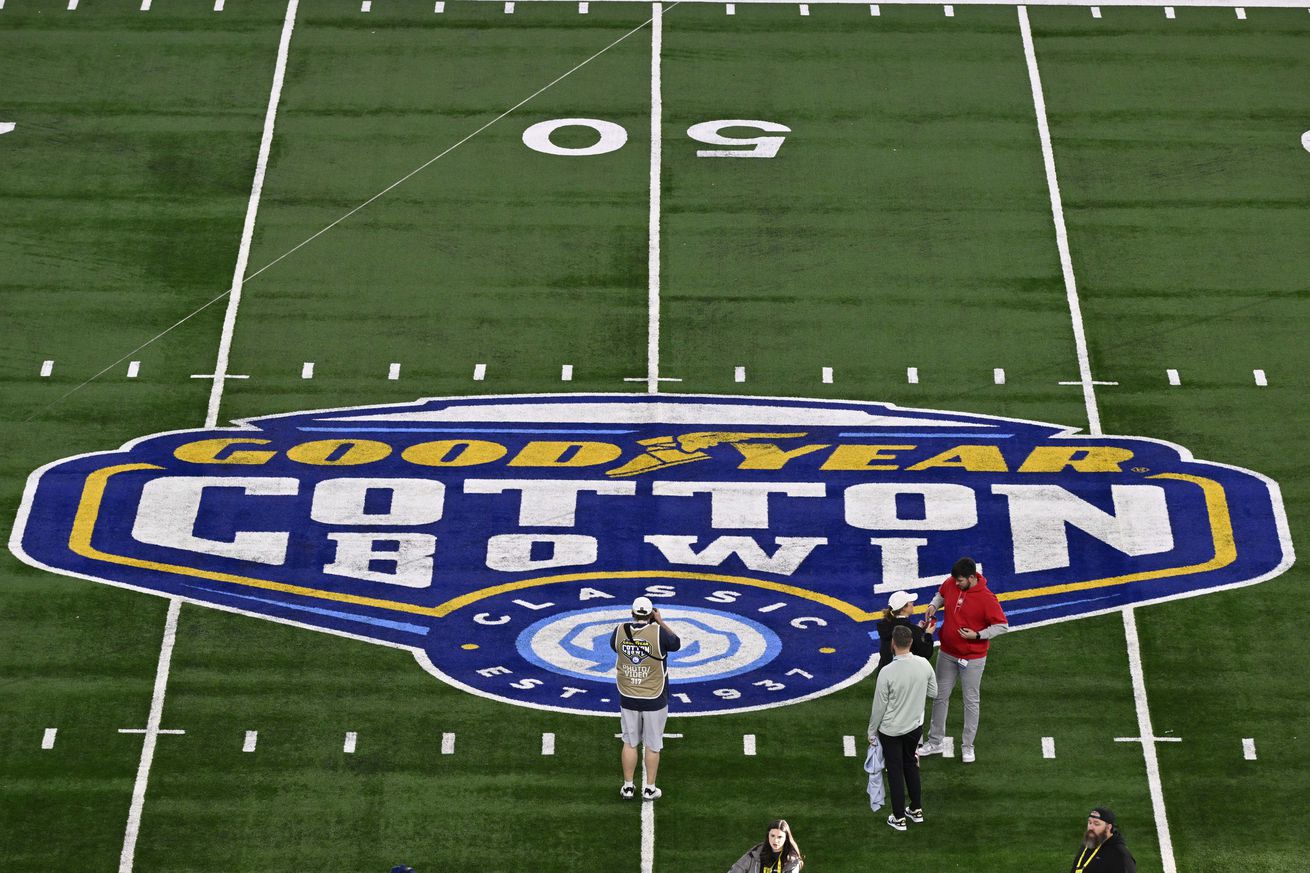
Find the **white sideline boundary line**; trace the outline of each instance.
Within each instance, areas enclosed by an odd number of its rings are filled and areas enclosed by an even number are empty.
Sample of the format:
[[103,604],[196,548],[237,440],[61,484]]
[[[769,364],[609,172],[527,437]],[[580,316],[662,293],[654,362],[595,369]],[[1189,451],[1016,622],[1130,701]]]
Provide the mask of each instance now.
[[[655,830],[654,801],[640,801],[641,808],[640,873],[653,873],[654,848]],[[643,787],[647,783],[648,778],[643,749],[641,770]]]
[[1102,432],[1079,298],[1072,264],[1067,231],[1053,153],[1042,86],[1026,6],[1018,6],[1018,18],[1037,122],[1061,267],[1071,319],[1079,367],[1079,372],[1090,435],[1100,436]]
[[661,126],[662,122],[661,69],[663,4],[658,2],[652,4],[650,78],[650,154],[648,232],[648,327],[647,350],[647,394],[659,394],[660,347],[660,227],[662,144]]
[[1147,697],[1134,609],[1126,606],[1122,612],[1140,736],[1147,772],[1153,811],[1159,843],[1163,873],[1177,873],[1164,799],[1156,745],[1157,740],[1152,727]]
[[[243,275],[248,258],[258,206],[269,155],[276,112],[283,82],[298,0],[288,0],[252,190],[248,204],[228,306],[224,321],[206,416],[206,427],[215,427],[228,364]],[[120,858],[119,873],[132,873],[136,843],[138,838],[151,765],[158,736],[181,605],[181,599],[170,598],[141,756],[134,785]]]
[[132,795],[122,849],[120,854],[119,873],[131,873],[151,766],[158,737],[172,654],[176,639],[181,600],[170,598],[163,635],[147,724],[143,737],[143,745]]
[[289,0],[282,30],[253,182],[248,204],[221,334],[205,423],[206,429],[217,426],[219,407],[225,386],[236,319],[239,309],[257,214],[267,169],[277,112],[284,81],[290,42],[294,28],[298,0]]

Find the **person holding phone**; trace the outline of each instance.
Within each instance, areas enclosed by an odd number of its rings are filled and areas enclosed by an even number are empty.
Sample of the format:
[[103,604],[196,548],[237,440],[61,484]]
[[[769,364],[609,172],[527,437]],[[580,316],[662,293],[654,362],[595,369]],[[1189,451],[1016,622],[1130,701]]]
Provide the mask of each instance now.
[[898,626],[904,626],[910,629],[913,636],[910,650],[912,654],[930,660],[934,649],[933,633],[936,627],[936,619],[928,619],[922,622],[915,622],[911,617],[917,596],[903,590],[894,592],[889,599],[887,608],[876,626],[880,644],[879,668],[885,666],[891,662],[893,658],[891,637],[893,629]]

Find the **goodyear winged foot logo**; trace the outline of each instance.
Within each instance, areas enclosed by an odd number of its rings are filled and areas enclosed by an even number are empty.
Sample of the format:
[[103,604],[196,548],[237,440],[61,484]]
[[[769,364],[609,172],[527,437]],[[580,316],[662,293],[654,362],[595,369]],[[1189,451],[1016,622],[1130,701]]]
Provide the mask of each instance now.
[[252,419],[231,428],[156,434],[110,451],[55,462],[31,475],[10,546],[27,563],[70,575],[411,650],[426,671],[474,694],[527,706],[587,714],[612,714],[616,708],[610,635],[636,595],[650,596],[685,643],[669,660],[673,708],[683,715],[755,710],[810,699],[856,682],[877,664],[875,623],[891,590],[918,589],[923,603],[959,555],[979,560],[1017,628],[1262,581],[1291,566],[1292,549],[1277,484],[1256,473],[1198,459],[1177,445],[1139,437],[1091,437],[1051,424],[870,403],[706,396],[530,395],[442,399]]

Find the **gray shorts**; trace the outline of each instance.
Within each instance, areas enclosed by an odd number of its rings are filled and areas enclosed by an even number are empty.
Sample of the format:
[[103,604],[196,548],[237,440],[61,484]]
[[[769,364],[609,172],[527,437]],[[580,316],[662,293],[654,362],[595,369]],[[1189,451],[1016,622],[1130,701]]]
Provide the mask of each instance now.
[[668,707],[666,706],[658,710],[642,711],[620,708],[622,737],[624,744],[634,748],[643,744],[647,751],[658,752],[662,750],[664,730],[668,716]]

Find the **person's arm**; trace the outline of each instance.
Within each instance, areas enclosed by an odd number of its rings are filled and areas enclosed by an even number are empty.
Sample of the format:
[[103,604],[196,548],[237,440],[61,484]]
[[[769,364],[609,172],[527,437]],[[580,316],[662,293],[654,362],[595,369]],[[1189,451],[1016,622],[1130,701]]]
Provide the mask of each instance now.
[[992,624],[978,632],[977,638],[983,640],[989,640],[1009,631],[1010,629],[1009,624]]
[[923,629],[913,626],[914,639],[911,646],[911,653],[927,660],[931,658],[933,647],[933,642],[931,633]]
[[886,712],[889,696],[889,691],[886,672],[879,672],[873,699],[868,735],[869,744],[873,745],[877,737],[877,733]]
[[619,651],[618,644],[618,639],[621,628],[617,626],[611,636],[610,642],[610,646],[613,651],[617,652]]
[[746,852],[730,869],[727,873],[753,873],[756,869],[755,863],[757,846]]
[[988,608],[986,617],[988,624],[978,634],[978,639],[988,640],[1010,631],[1008,620],[997,599],[993,596]]
[[927,694],[927,698],[934,699],[937,697],[938,691],[938,687],[935,675],[935,670],[930,668],[928,675]]
[[664,621],[658,609],[652,611],[652,620],[660,627],[660,642],[662,650],[666,652],[672,652],[681,649],[681,640],[669,627]]
[[941,607],[945,601],[940,587],[928,604],[924,618],[925,622],[929,621]]

